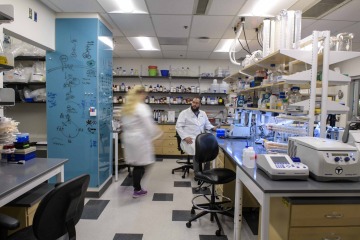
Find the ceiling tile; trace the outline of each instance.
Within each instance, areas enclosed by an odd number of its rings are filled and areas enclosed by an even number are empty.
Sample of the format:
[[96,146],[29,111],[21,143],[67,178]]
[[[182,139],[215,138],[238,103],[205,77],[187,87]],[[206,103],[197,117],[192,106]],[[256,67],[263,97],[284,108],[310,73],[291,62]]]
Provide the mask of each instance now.
[[160,45],[161,49],[164,51],[176,51],[187,50],[187,45]]
[[147,58],[162,58],[163,56],[162,57],[162,52],[160,51],[138,51],[138,53],[142,56],[140,57]]
[[301,24],[302,29],[304,29],[315,23],[317,20],[313,19],[302,19]]
[[125,14],[113,13],[108,15],[112,18],[114,22],[127,37],[135,37],[142,36],[151,37],[155,36],[155,32],[149,15],[139,14]]
[[113,36],[124,36],[122,32],[119,29],[114,23],[113,21],[108,14],[103,13],[99,15],[101,15],[101,16],[110,26],[111,27],[110,30],[113,34]]
[[[189,35],[191,20],[192,16],[190,15],[179,16],[177,15],[152,15],[152,18],[156,33],[158,37],[188,37]],[[188,26],[185,30],[184,26]]]
[[332,34],[338,31],[354,24],[356,22],[343,21],[323,20],[319,20],[317,21],[308,27],[302,29],[302,37],[305,37],[311,34],[314,30],[321,31],[330,30],[331,34]]
[[360,16],[359,12],[360,6],[360,1],[358,0],[353,0],[355,1],[351,1],[338,9],[329,14],[324,17],[323,18],[323,19],[334,20],[355,21],[360,21]]
[[46,1],[43,1],[44,3],[49,2],[53,5],[65,12],[77,13],[75,12],[83,13],[102,13],[106,12],[104,10],[96,0],[87,0],[85,5],[83,0],[60,0],[62,1],[56,0],[50,0]]
[[217,45],[220,39],[208,39],[207,41],[191,38],[190,40],[189,38],[188,50],[191,51],[213,51],[214,49]]
[[125,58],[137,58],[142,57],[136,52],[138,51],[115,51],[115,53],[118,57]]
[[220,15],[227,16],[225,15],[232,16],[237,15],[240,9],[246,1],[247,0],[226,0],[226,4],[224,1],[225,0],[213,0],[210,6],[210,8],[208,12],[208,15]]
[[194,0],[147,0],[147,4],[149,9],[150,14],[192,14],[194,7]]
[[[105,9],[106,12],[115,12],[117,11],[120,12],[125,10],[123,8],[122,10],[117,2],[118,1],[110,0],[97,0],[101,6]],[[141,14],[148,13],[148,12],[145,1],[143,0],[132,0],[132,5],[133,3],[132,9],[129,9],[130,11],[132,10],[132,13],[139,14],[139,13]]]
[[219,52],[212,52],[209,58],[212,59],[218,59],[229,60],[229,53]]
[[208,59],[210,55],[213,52],[209,51],[205,52],[193,51],[189,51],[188,50],[186,58],[187,57],[189,59]]
[[193,37],[202,37],[217,38],[221,38],[223,34],[229,26],[232,21],[233,17],[227,16],[194,16],[193,19],[193,24],[192,24],[190,36]]
[[353,42],[352,49],[354,51],[360,51],[360,42]]
[[357,24],[354,24],[348,27],[341,29],[340,29],[336,32],[332,33],[332,35],[337,35],[339,33],[346,32],[353,33],[354,35],[353,43],[354,42],[360,42],[360,23],[355,23]]
[[164,58],[186,58],[186,51],[163,51],[163,54]]

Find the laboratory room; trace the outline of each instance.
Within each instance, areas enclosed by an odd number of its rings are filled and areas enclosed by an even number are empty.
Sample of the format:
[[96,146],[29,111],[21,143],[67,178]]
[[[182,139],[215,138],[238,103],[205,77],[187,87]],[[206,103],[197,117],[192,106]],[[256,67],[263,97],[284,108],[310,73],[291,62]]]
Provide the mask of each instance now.
[[360,0],[51,0],[0,0],[0,240],[241,240],[360,240],[360,14]]

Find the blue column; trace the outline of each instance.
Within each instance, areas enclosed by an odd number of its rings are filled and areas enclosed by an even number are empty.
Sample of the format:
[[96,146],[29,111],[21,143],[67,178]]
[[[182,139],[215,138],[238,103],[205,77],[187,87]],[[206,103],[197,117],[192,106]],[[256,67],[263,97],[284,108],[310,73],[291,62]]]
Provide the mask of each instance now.
[[68,158],[69,162],[65,166],[65,180],[69,179],[83,173],[89,173],[91,178],[89,187],[98,188],[112,175],[112,128],[111,124],[112,116],[112,49],[102,42],[104,37],[112,42],[112,34],[101,21],[95,18],[56,19],[56,51],[47,53],[46,59],[47,71],[47,126],[48,158]]

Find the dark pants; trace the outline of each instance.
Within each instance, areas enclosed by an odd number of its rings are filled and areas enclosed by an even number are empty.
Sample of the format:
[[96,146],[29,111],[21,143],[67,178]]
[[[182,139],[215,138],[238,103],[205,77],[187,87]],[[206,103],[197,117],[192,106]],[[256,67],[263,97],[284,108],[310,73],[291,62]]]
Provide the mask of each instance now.
[[143,166],[134,166],[133,169],[133,186],[135,191],[140,191],[141,189],[141,184],[140,184],[142,177],[143,176],[145,171],[145,167]]

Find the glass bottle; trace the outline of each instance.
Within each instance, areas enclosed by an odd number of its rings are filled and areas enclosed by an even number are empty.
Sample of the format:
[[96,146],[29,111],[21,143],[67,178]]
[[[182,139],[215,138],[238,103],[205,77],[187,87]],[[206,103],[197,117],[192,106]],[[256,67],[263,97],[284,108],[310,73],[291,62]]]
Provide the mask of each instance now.
[[288,99],[288,103],[291,104],[298,102],[300,102],[302,100],[302,96],[299,91],[300,91],[300,88],[295,86],[291,88],[291,93],[289,95]]

